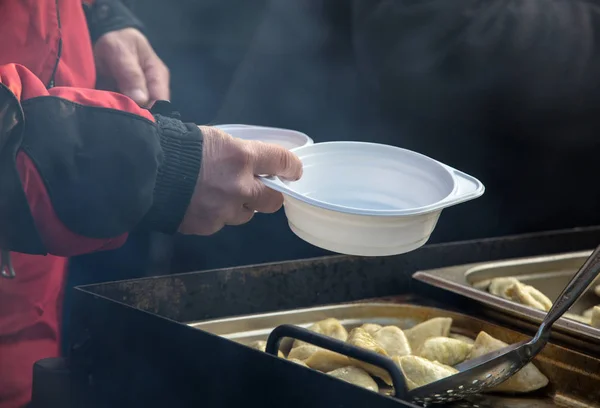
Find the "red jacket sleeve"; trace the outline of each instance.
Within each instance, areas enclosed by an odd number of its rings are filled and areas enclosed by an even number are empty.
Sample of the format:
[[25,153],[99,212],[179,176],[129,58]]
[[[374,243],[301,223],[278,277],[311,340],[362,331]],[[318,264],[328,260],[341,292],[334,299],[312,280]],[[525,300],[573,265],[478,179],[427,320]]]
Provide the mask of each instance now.
[[69,256],[117,246],[124,242],[127,232],[137,227],[168,233],[176,231],[188,206],[199,172],[202,153],[202,136],[197,126],[183,123],[173,115],[163,111],[166,103],[158,103],[154,113],[138,107],[133,101],[119,94],[96,90],[58,87],[47,90],[40,80],[22,65],[0,65],[0,220],[0,248],[17,252]]

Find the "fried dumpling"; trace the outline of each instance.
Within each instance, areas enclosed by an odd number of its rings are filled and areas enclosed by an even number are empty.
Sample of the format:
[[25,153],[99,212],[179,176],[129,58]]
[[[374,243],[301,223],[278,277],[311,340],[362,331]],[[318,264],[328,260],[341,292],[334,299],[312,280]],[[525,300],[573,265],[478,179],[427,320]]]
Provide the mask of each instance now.
[[377,331],[381,329],[382,327],[381,325],[377,324],[370,323],[366,323],[361,326],[360,327],[368,333],[372,335]]
[[506,288],[506,296],[510,299],[527,306],[544,311],[548,311],[552,306],[552,302],[542,293],[533,287],[518,282]]
[[[522,369],[513,376],[498,386],[490,390],[497,392],[507,392],[522,393],[531,392],[545,387],[549,382],[548,378],[543,374],[539,370],[533,363],[529,363]],[[475,344],[471,353],[468,359],[473,359],[508,346],[508,344],[496,339],[484,332],[480,332],[476,339]]]
[[[368,333],[363,329],[359,327],[352,330],[349,335],[347,342],[352,345],[358,347],[383,355],[387,357],[388,355],[385,349]],[[361,368],[373,375],[383,380],[386,384],[391,385],[392,383],[391,378],[387,372],[380,368],[356,359],[350,359],[353,365]]]
[[308,368],[308,366],[304,361],[293,358],[289,359],[288,360],[288,361],[293,362],[300,365]]
[[506,289],[514,284],[519,283],[518,279],[511,277],[503,277],[497,278],[492,279],[490,284],[488,288],[488,292],[494,295],[509,299],[506,294]]
[[497,296],[510,300],[544,311],[548,311],[552,306],[550,299],[538,290],[531,286],[523,284],[517,279],[513,277],[508,277],[504,278],[493,278],[488,288],[488,292]]
[[367,332],[359,327],[352,330],[348,336],[347,343],[358,347],[372,351],[376,353],[384,355],[388,355],[385,349]]
[[437,317],[418,324],[410,329],[404,330],[404,334],[405,334],[411,347],[411,350],[417,350],[428,338],[435,337],[448,337],[452,323],[452,318],[447,318]]
[[[308,328],[308,330],[342,341],[346,341],[348,337],[348,332],[344,327],[337,319],[333,318],[329,318],[315,323]],[[298,347],[307,343],[297,340],[293,342],[292,348]]]
[[318,371],[327,372],[350,365],[349,359],[345,356],[313,345],[304,344],[291,350],[288,356],[288,359],[294,359],[302,361],[309,367]]
[[456,339],[444,337],[434,337],[426,340],[418,350],[416,354],[431,361],[435,361],[448,366],[454,366],[466,360],[474,346],[472,345]]
[[[250,347],[257,350],[264,352],[266,351],[266,346],[267,342],[262,340],[257,340],[247,345]],[[278,350],[278,357],[284,357],[284,354],[280,351],[282,350]]]
[[600,306],[595,306],[592,308],[591,321],[591,326],[595,327],[596,328],[600,328]]
[[459,334],[455,333],[452,333],[448,336],[451,338],[462,341],[468,344],[474,344],[475,340],[471,338],[464,335]]
[[351,366],[347,366],[328,372],[327,374],[347,382],[367,389],[373,391],[378,392],[379,388],[377,384],[369,374],[364,370],[358,367]]
[[598,296],[600,296],[600,285],[596,285],[594,289],[594,293]]
[[407,387],[410,390],[420,387],[458,373],[458,370],[434,361],[430,361],[424,358],[417,356],[405,356],[392,358],[400,368],[405,378]]
[[408,355],[412,353],[410,345],[403,331],[399,328],[395,326],[386,326],[372,334],[373,339],[380,345],[381,345],[386,352],[391,357]]
[[584,324],[591,325],[591,313],[589,317],[588,317],[581,315],[576,314],[567,312],[568,313],[564,313],[562,317],[576,321]]
[[290,351],[288,355],[288,359],[297,359],[303,361],[307,359],[319,349],[319,347],[307,344],[300,346],[295,348]]
[[553,304],[551,300],[544,294],[540,291],[532,286],[529,285],[525,285],[526,289],[528,293],[534,300],[542,305],[544,311],[548,311],[552,308]]

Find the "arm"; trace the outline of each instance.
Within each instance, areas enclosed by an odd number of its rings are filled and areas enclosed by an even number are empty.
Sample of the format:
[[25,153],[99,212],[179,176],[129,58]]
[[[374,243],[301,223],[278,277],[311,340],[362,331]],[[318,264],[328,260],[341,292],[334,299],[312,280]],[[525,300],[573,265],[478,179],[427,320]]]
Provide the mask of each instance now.
[[202,137],[196,125],[183,123],[164,112],[156,112],[166,105],[158,103],[154,114],[137,106],[132,100],[118,94],[96,90],[58,87],[47,90],[35,75],[21,65],[0,65],[0,220],[0,248],[18,252],[67,256],[120,246],[125,240],[127,232],[137,226],[161,232],[174,233],[180,224],[192,195],[199,172],[202,153]]

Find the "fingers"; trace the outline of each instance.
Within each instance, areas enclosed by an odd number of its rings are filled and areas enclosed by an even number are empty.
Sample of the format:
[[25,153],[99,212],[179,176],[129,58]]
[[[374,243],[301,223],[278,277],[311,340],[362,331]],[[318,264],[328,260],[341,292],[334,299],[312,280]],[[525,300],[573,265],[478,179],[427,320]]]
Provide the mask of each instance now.
[[143,64],[143,68],[145,75],[146,84],[148,91],[148,98],[151,103],[158,100],[170,100],[170,77],[169,70],[159,57],[150,49],[150,55],[145,60]]
[[132,99],[140,106],[145,106],[148,102],[149,98],[145,74],[140,64],[136,54],[131,52],[121,52],[109,60],[110,69],[120,92]]
[[283,203],[283,197],[280,193],[268,188],[258,180],[254,179],[249,185],[245,185],[241,190],[243,191],[243,204],[238,206],[232,206],[230,213],[227,218],[226,225],[241,225],[250,221],[256,212],[265,213],[273,213],[279,210]]
[[257,142],[253,143],[253,158],[252,162],[255,175],[269,175],[278,176],[288,180],[294,181],[299,180],[302,175],[302,164],[298,157],[288,150],[277,145]]
[[244,224],[248,222],[252,219],[254,215],[254,211],[243,207],[241,207],[241,209],[228,221],[224,224],[231,226],[236,226]]
[[116,85],[116,90],[132,99],[139,105],[145,107],[158,100],[170,100],[169,86],[170,78],[168,69],[157,55],[144,35],[134,28],[127,28],[108,33],[102,36],[94,46],[94,50],[99,76],[109,76]]
[[280,209],[283,203],[283,195],[275,190],[269,188],[256,179],[253,182],[252,192],[250,196],[244,204],[246,208],[262,213],[275,213]]

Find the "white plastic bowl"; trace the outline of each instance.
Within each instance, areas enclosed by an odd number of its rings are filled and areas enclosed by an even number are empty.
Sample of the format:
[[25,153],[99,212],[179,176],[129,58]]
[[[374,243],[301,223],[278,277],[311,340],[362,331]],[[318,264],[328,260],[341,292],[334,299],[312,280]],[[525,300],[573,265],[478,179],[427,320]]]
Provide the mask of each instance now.
[[237,124],[230,124],[228,125],[220,125],[214,126],[220,129],[235,137],[247,140],[256,140],[279,145],[290,150],[296,148],[314,144],[313,140],[305,134],[300,132],[287,129],[260,126]]
[[284,194],[285,213],[292,231],[302,239],[316,246],[342,254],[366,256],[384,256],[405,253],[421,247],[429,238],[443,209],[481,196],[484,192],[484,185],[475,178],[421,154],[396,147],[378,144],[358,142],[326,142],[306,146],[292,150],[304,163],[304,175],[298,182],[287,182],[274,177],[266,177],[262,179],[266,185]]

